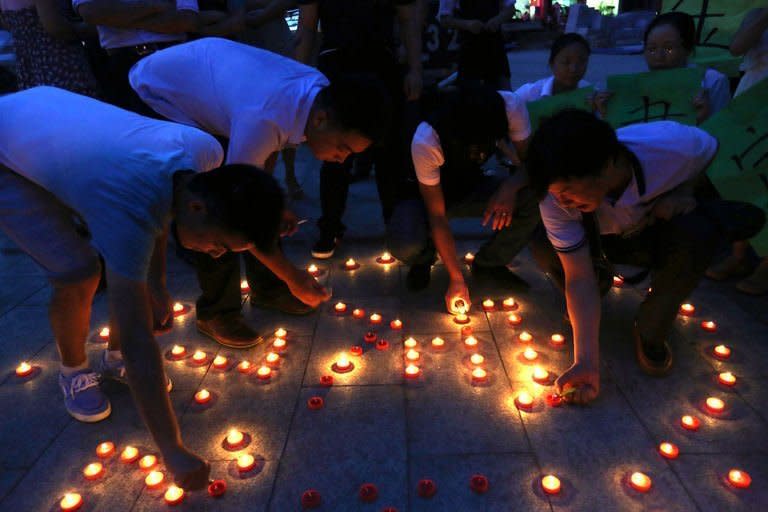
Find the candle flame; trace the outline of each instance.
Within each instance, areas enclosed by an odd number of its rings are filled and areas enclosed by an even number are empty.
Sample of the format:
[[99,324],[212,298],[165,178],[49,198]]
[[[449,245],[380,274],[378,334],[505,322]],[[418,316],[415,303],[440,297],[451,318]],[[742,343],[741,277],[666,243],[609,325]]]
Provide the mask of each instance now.
[[168,502],[176,502],[180,500],[184,495],[184,489],[180,488],[175,485],[171,485],[165,492],[164,499]]
[[147,486],[152,487],[156,486],[163,482],[164,478],[164,473],[160,471],[152,471],[145,477],[145,482]]

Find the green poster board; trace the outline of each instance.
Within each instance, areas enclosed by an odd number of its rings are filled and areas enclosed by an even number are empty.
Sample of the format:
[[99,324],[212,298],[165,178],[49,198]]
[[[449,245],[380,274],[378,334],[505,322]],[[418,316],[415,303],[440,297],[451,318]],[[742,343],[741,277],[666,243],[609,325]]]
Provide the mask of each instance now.
[[696,125],[696,113],[692,102],[695,95],[700,91],[704,70],[700,68],[680,68],[676,69],[633,74],[608,76],[606,88],[614,94],[607,102],[606,121],[616,128],[631,124],[662,120],[672,120],[685,124]]
[[[745,93],[733,99],[727,106],[700,126],[719,140],[719,150],[708,170],[708,175],[722,196],[726,199],[747,201],[768,211],[768,79],[752,87]],[[759,255],[768,255],[768,228],[764,230],[752,241]]]
[[530,119],[532,130],[535,131],[544,118],[549,117],[562,110],[568,108],[574,108],[584,110],[592,110],[587,103],[587,98],[591,96],[594,92],[594,86],[589,86],[571,91],[557,94],[532,102],[527,103],[527,107]]

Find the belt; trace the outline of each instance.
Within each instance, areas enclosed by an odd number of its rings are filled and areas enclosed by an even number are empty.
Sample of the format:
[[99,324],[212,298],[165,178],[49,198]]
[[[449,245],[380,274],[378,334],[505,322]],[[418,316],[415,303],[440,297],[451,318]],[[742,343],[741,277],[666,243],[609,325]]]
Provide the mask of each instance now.
[[107,54],[111,56],[123,54],[128,54],[141,56],[145,56],[179,43],[182,41],[173,41],[169,42],[151,43],[146,43],[130,46],[106,49]]

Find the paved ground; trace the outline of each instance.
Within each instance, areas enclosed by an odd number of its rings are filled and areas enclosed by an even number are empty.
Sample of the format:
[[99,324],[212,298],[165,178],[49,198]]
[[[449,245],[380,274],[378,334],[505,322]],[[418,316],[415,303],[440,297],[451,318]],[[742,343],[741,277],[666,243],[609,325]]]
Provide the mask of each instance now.
[[[563,301],[524,253],[513,264],[533,285],[531,292],[516,297],[523,322],[518,328],[508,325],[506,312],[472,312],[472,323],[490,380],[486,386],[471,385],[469,357],[456,327],[441,306],[446,276],[440,265],[434,267],[432,288],[414,295],[404,289],[405,267],[384,268],[374,262],[384,245],[372,181],[354,185],[347,219],[351,230],[336,258],[320,264],[337,300],[383,315],[385,324],[377,330],[391,345],[383,352],[362,341],[369,322],[331,314],[332,303],[309,317],[292,318],[244,308],[248,317],[266,333],[284,326],[288,331],[288,348],[271,382],[262,385],[255,376],[213,369],[209,362],[218,354],[232,361],[262,362],[269,346],[242,352],[222,349],[195,331],[193,314],[177,319],[174,331],[158,340],[166,351],[175,343],[207,352],[209,363],[196,368],[186,360],[166,363],[175,386],[171,396],[189,446],[212,460],[214,477],[226,479],[230,488],[219,502],[201,492],[189,493],[182,509],[298,511],[301,492],[312,487],[322,495],[322,511],[380,510],[389,505],[401,511],[560,510],[768,510],[768,415],[762,407],[762,385],[768,376],[768,300],[741,297],[727,284],[703,283],[690,299],[697,309],[694,318],[681,317],[672,339],[677,361],[674,375],[660,381],[643,376],[634,364],[628,327],[646,286],[613,289],[605,300],[602,333],[603,388],[600,399],[589,408],[547,407],[541,399],[552,388],[533,383],[518,337],[523,330],[532,333],[541,366],[559,375],[571,362],[571,335],[562,321]],[[162,491],[147,490],[141,470],[111,458],[100,481],[86,482],[81,473],[100,441],[137,445],[142,453],[156,452],[125,389],[109,387],[113,417],[96,425],[79,424],[66,414],[56,382],[57,357],[45,312],[50,290],[35,264],[5,239],[0,239],[0,469],[0,510],[53,511],[64,492],[77,491],[85,497],[84,510],[163,510]],[[316,164],[302,151],[299,170],[309,197],[295,206],[304,217],[315,219],[318,213]],[[172,257],[169,264],[171,293],[180,301],[193,302],[198,289],[191,269]],[[355,371],[335,377],[334,387],[322,388],[319,381],[339,353],[354,345],[363,345],[363,356],[351,356]],[[416,383],[403,379],[403,340],[410,336],[418,340],[423,375]],[[642,70],[637,57],[593,57],[590,78],[595,81],[622,66]],[[284,246],[296,264],[307,265],[315,230],[310,224]],[[513,65],[532,74],[518,82],[543,75],[545,52],[512,54]],[[457,224],[461,252],[478,248],[483,233],[473,220]],[[251,443],[241,451],[227,452],[221,443],[230,427],[249,433]],[[744,469],[754,478],[750,489],[736,490],[723,479],[731,467]],[[652,477],[652,490],[644,494],[631,489],[626,480],[636,470]],[[547,496],[538,481],[546,473],[557,474],[563,485],[559,496]],[[252,453],[258,462],[255,470],[240,476],[232,459],[239,453]],[[380,498],[373,504],[363,504],[357,490],[366,481],[377,485]],[[26,358],[38,369],[33,379],[20,380],[12,374],[17,363]],[[477,472],[489,477],[490,491],[481,495],[469,490],[470,477]],[[531,412],[518,411],[511,401],[523,390],[537,398]],[[416,485],[421,478],[431,478],[439,489],[432,499],[419,498]],[[505,290],[471,286],[475,300],[506,298]],[[680,458],[669,462],[656,452],[661,440],[679,445]],[[718,416],[707,412],[702,402],[711,395],[725,400],[726,410]],[[730,360],[721,363],[709,354],[716,343],[726,343],[734,349]],[[107,323],[105,299],[99,296],[94,307],[94,330]],[[203,387],[214,393],[211,407],[194,407],[192,395]],[[732,390],[716,383],[717,372],[731,370],[739,380]],[[686,413],[702,420],[698,432],[682,430],[679,420]],[[340,264],[350,255],[363,264],[354,274],[340,270]],[[720,328],[712,335],[698,327],[702,319],[714,319]],[[310,411],[306,401],[314,395],[325,398],[325,408]],[[552,333],[564,333],[566,345],[560,349],[548,342]],[[444,350],[433,350],[429,341],[437,335],[447,340]],[[386,327],[396,317],[405,322],[402,332]],[[91,357],[96,358],[103,345],[89,342]]]

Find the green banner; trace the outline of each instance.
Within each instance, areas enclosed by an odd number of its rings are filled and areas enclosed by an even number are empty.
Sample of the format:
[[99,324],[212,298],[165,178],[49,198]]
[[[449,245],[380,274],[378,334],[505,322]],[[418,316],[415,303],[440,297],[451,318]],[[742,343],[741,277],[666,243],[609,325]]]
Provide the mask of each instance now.
[[671,120],[690,125],[696,125],[696,112],[692,102],[695,95],[699,93],[704,72],[702,68],[681,68],[669,70],[656,71],[634,74],[608,76],[606,88],[614,94],[607,102],[606,121],[617,128],[631,124],[662,120]]
[[[719,150],[708,171],[708,175],[724,199],[747,201],[768,211],[768,78],[752,87],[748,91],[732,100],[727,106],[700,126],[719,140]],[[752,242],[758,253],[763,256],[768,256],[768,229],[764,229]]]
[[592,107],[587,103],[587,99],[594,93],[594,86],[589,86],[571,91],[557,94],[552,96],[546,97],[536,101],[527,103],[527,107],[531,123],[532,131],[536,130],[544,118],[550,117],[561,110],[568,108],[573,108],[590,111]]

